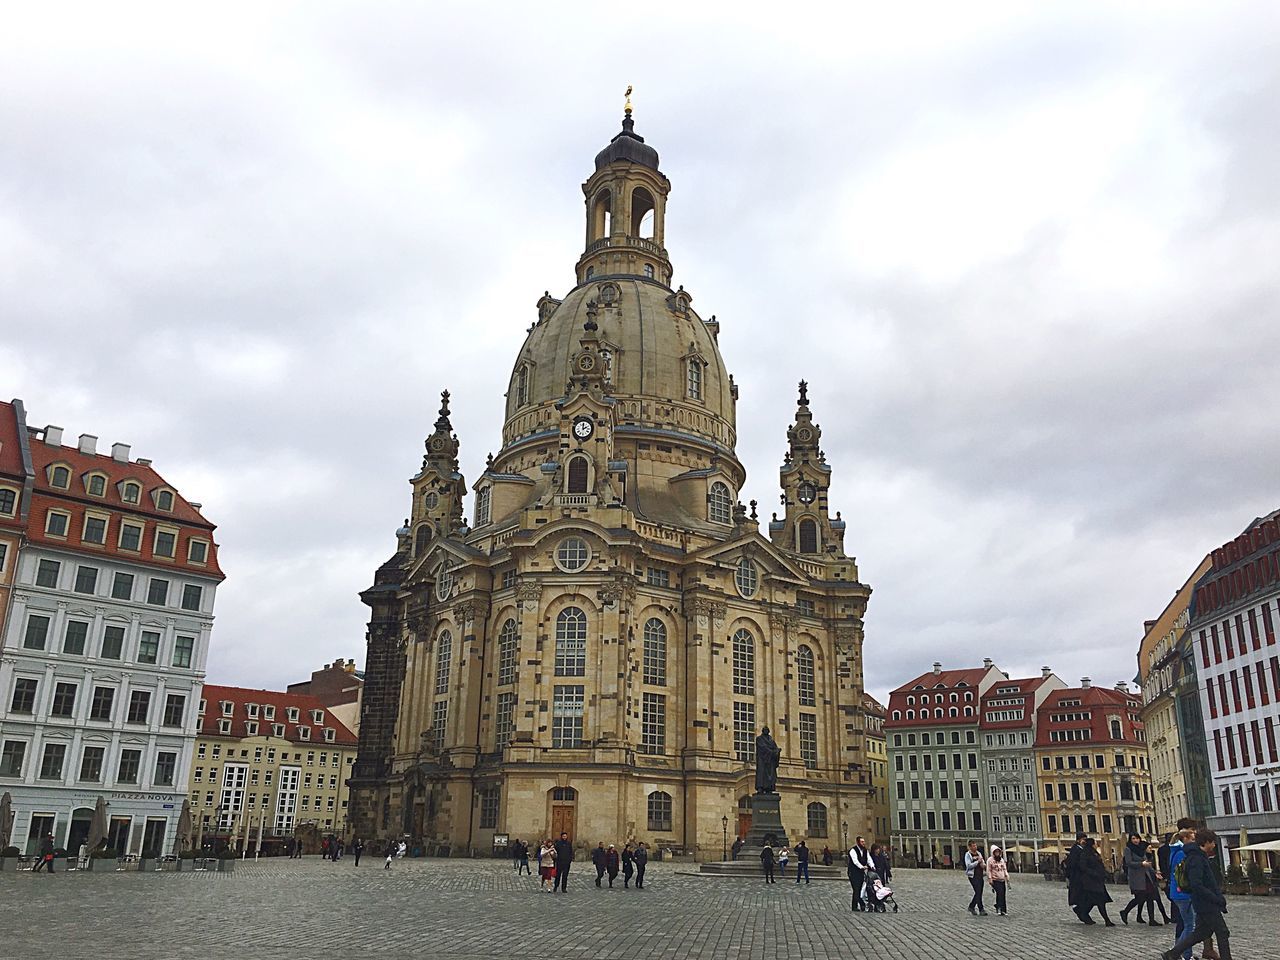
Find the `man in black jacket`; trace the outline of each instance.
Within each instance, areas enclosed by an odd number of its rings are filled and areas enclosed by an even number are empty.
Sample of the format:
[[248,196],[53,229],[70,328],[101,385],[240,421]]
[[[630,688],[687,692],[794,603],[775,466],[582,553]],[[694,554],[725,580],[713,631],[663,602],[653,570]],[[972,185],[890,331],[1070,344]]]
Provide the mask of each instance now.
[[595,881],[595,886],[600,887],[606,868],[607,853],[602,842],[601,840],[592,852],[592,862],[596,869],[597,875]]
[[1185,873],[1178,886],[1190,894],[1196,918],[1195,931],[1188,930],[1172,948],[1162,954],[1165,960],[1173,960],[1196,944],[1204,941],[1211,935],[1215,937],[1221,960],[1230,960],[1229,931],[1223,915],[1227,910],[1227,902],[1221,891],[1216,872],[1209,858],[1216,853],[1217,836],[1211,829],[1197,829],[1193,844],[1184,844],[1185,856],[1179,867]]
[[573,846],[566,832],[562,832],[559,839],[554,845],[556,857],[555,862],[555,878],[553,891],[567,892],[567,882],[570,866],[573,861]]
[[1084,853],[1084,842],[1087,834],[1081,833],[1076,836],[1076,841],[1068,853],[1063,865],[1063,873],[1067,880],[1068,886],[1068,905],[1074,909],[1078,903],[1080,888],[1080,871],[1081,859]]
[[648,858],[648,853],[647,848],[644,842],[640,842],[637,847],[634,853],[633,858],[636,870],[636,889],[644,889],[644,881]]

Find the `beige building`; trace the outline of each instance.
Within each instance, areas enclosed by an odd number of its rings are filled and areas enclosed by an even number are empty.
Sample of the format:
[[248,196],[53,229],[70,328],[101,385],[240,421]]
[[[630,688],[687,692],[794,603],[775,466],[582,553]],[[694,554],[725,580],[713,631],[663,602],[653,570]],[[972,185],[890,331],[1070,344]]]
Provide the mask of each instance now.
[[[840,820],[862,825],[871,784],[864,754],[862,619],[870,593],[844,543],[845,523],[827,503],[831,474],[802,382],[780,471],[781,508],[763,533],[754,507],[739,502],[747,472],[735,453],[737,388],[720,353],[720,322],[699,316],[686,289],[672,286],[664,220],[670,187],[655,150],[635,134],[629,109],[621,130],[599,154],[584,185],[586,244],[567,295],[542,297],[512,367],[500,447],[476,483],[469,524],[447,394],[412,489],[411,512],[391,557],[362,596],[372,609],[353,804],[358,830],[406,835],[456,851],[489,851],[497,834],[528,838],[567,831],[581,844],[638,839],[719,859],[725,822],[748,827],[744,804],[753,790],[754,738],[767,725],[783,750],[778,782],[784,825],[793,837],[836,838]],[[790,411],[777,410],[779,433]]]
[[885,707],[869,694],[864,694],[863,705],[865,721],[865,760],[871,783],[866,821],[863,830],[866,836],[880,842],[889,843],[890,823],[890,806],[889,797],[890,781],[886,739],[884,728],[886,713]]
[[1212,558],[1207,556],[1182,586],[1156,620],[1147,622],[1138,655],[1139,678],[1143,702],[1141,713],[1146,735],[1156,815],[1157,831],[1162,834],[1175,831],[1178,819],[1191,816],[1187,782],[1183,760],[1184,752],[1179,730],[1176,686],[1183,667],[1180,642],[1190,621],[1189,610],[1195,584],[1212,566]]
[[189,782],[192,813],[198,842],[253,852],[280,853],[286,841],[295,834],[322,835],[330,833],[349,836],[347,783],[356,757],[356,738],[318,698],[273,691],[206,685],[199,705],[200,724]]

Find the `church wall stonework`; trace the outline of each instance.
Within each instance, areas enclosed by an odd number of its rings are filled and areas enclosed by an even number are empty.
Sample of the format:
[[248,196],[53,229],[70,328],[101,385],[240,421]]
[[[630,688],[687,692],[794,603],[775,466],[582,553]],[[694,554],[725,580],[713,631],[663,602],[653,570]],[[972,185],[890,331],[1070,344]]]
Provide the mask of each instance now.
[[[862,831],[872,786],[864,753],[862,623],[870,592],[844,548],[844,521],[826,509],[830,473],[802,383],[780,476],[783,509],[763,536],[755,510],[737,500],[746,475],[734,452],[736,389],[719,352],[720,322],[699,318],[682,286],[672,290],[663,221],[669,182],[658,171],[657,153],[637,136],[628,111],[621,132],[601,154],[587,183],[588,248],[577,267],[578,285],[560,301],[545,295],[511,375],[502,447],[473,486],[469,523],[447,392],[412,490],[411,514],[397,536],[397,550],[362,597],[371,608],[360,753],[352,783],[352,830],[368,837],[408,836],[415,845],[452,853],[489,852],[496,833],[533,840],[566,830],[582,847],[638,840],[713,860],[745,827],[756,734],[767,724],[782,750],[777,779],[784,825],[820,848]],[[649,199],[654,209],[651,236],[634,235]],[[618,199],[611,221],[599,210]]]

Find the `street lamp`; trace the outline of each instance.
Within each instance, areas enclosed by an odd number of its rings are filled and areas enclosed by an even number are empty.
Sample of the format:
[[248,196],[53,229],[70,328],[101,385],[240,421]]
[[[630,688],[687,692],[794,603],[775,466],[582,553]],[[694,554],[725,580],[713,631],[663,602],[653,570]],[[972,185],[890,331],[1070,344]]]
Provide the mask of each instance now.
[[728,861],[727,848],[727,832],[728,818],[727,815],[722,817],[722,861]]
[[847,820],[842,822],[842,831],[843,845],[847,850],[849,847],[847,836],[848,826]]

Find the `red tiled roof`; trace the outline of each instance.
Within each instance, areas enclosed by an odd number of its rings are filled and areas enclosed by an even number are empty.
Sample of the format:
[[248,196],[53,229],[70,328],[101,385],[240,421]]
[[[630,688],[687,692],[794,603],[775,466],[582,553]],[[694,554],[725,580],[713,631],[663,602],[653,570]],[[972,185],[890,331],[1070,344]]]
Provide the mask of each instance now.
[[[258,736],[273,736],[273,724],[284,724],[284,738],[294,743],[320,747],[335,746],[355,747],[359,739],[316,697],[273,691],[205,684],[202,695],[206,708],[200,723],[199,736],[238,739],[250,736],[245,725],[252,718],[248,717],[247,704],[258,704]],[[275,706],[275,720],[267,720],[263,714],[262,706]],[[220,719],[232,719],[230,732],[225,734],[219,730]],[[291,706],[299,710],[299,722],[288,721],[288,710]],[[322,730],[327,727],[334,729],[336,735],[332,741],[326,741]],[[233,704],[231,716],[224,715],[220,703],[229,701]],[[298,733],[299,727],[309,727],[312,731],[310,739],[303,739]],[[323,722],[317,724],[311,719],[314,709],[323,712]]]
[[[1124,745],[1145,747],[1145,741],[1139,740],[1136,734],[1144,729],[1143,722],[1130,720],[1130,715],[1137,716],[1142,708],[1142,699],[1138,695],[1104,687],[1056,689],[1048,696],[1037,712],[1036,747],[1059,748]],[[1091,731],[1090,739],[1082,741],[1053,741],[1051,732],[1069,729],[1087,729]],[[1053,721],[1053,714],[1089,712],[1089,720]],[[1122,740],[1112,739],[1109,722],[1110,717],[1118,718],[1121,724]],[[1062,705],[1064,700],[1079,701],[1079,705]]]
[[876,698],[869,694],[864,692],[863,697],[863,709],[865,713],[869,713],[882,718],[886,716],[886,709]]
[[[1034,692],[1046,681],[1043,676],[1026,679],[999,680],[983,695],[980,722],[980,728],[994,730],[1028,728],[1034,724]],[[995,721],[987,719],[987,701],[992,700],[1010,701],[1016,698],[1021,700],[1024,713],[1023,720],[1005,720]],[[1017,686],[1017,692],[1000,694],[998,690],[1011,688]],[[997,707],[996,710],[1010,709],[1013,707]]]
[[[117,556],[170,569],[181,569],[194,574],[224,578],[217,558],[218,551],[212,535],[216,528],[151,466],[132,461],[118,461],[108,455],[81,453],[76,447],[52,446],[33,434],[29,442],[35,475],[28,534],[33,542],[63,548],[79,549],[99,555]],[[82,544],[83,519],[86,508],[111,512],[105,545]],[[156,522],[180,529],[175,558],[155,557],[152,551]],[[146,523],[140,551],[123,551],[118,546],[121,520],[126,516]],[[51,506],[71,513],[68,538],[50,537],[45,533],[46,515]],[[72,481],[69,490],[50,486],[47,467],[63,463],[72,471]],[[91,496],[86,492],[83,477],[92,472],[103,473],[107,478],[105,496]],[[188,544],[193,537],[210,542],[204,565],[188,563]],[[128,503],[122,499],[119,484],[128,479],[140,483],[143,492],[138,503]],[[150,494],[160,487],[174,493],[173,511],[158,510]]]
[[[978,720],[979,687],[989,668],[980,667],[963,669],[943,670],[937,673],[930,671],[919,676],[891,692],[887,713],[886,728],[894,727],[977,724]],[[920,715],[918,704],[907,704],[907,696],[916,697],[922,693],[938,693],[948,695],[944,704],[930,705],[929,710],[944,709],[944,717]],[[951,692],[959,693],[962,697],[953,705],[948,697]],[[956,717],[949,716],[949,709],[952,705],[956,707],[960,715]],[[964,691],[974,693],[974,698],[966,702],[963,698]],[[965,706],[972,708],[972,714],[967,717],[963,715]],[[901,719],[892,719],[895,710],[900,714]],[[907,719],[907,711],[915,713],[914,717]]]
[[20,481],[24,478],[16,411],[12,403],[0,401],[0,475]]

